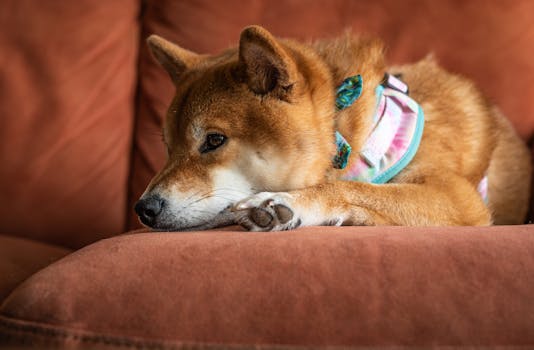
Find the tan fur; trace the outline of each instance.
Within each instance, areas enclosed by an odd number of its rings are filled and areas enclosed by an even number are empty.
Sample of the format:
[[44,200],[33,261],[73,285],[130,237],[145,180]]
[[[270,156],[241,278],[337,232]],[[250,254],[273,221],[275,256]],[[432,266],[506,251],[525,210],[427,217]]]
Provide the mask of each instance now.
[[[201,227],[212,227],[207,222],[221,215],[234,215],[234,221],[251,230],[288,229],[303,225],[478,225],[522,223],[526,215],[531,171],[529,153],[508,122],[480,93],[470,81],[444,71],[431,57],[411,65],[388,67],[384,60],[383,46],[380,41],[346,34],[340,38],[304,44],[289,40],[276,39],[262,27],[252,26],[243,31],[238,48],[228,50],[217,56],[198,56],[153,35],[148,41],[156,57],[168,71],[176,85],[176,95],[169,110],[163,131],[170,155],[166,166],[151,182],[144,196],[155,193],[166,198],[196,191],[208,198],[216,195],[213,173],[220,169],[230,169],[243,178],[242,195],[221,203],[216,211],[205,215]],[[334,133],[337,129],[353,147],[352,157],[356,157],[370,131],[375,104],[374,88],[380,83],[385,72],[400,74],[410,88],[410,96],[421,105],[425,113],[425,128],[420,147],[413,161],[388,184],[378,185],[337,180],[344,172],[332,168],[331,159],[334,152]],[[344,78],[361,73],[364,81],[363,94],[354,105],[340,112],[334,112],[334,90]],[[210,131],[227,136],[227,142],[220,148],[205,154],[198,151]],[[476,187],[486,173],[489,177],[489,205],[485,205]],[[153,227],[161,229],[186,229],[197,225],[174,223],[169,221]]]

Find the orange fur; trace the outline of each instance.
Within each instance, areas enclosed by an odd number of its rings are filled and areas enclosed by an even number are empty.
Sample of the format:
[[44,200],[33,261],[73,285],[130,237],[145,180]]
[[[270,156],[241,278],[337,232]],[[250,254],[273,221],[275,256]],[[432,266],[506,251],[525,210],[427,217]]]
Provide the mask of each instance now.
[[[163,170],[153,179],[144,196],[156,194],[168,200],[175,195],[187,202],[189,196],[200,202],[213,202],[221,188],[215,174],[223,168],[240,177],[240,194],[226,181],[231,198],[209,206],[210,212],[197,221],[183,218],[205,209],[195,209],[193,204],[167,208],[167,219],[153,225],[157,229],[205,228],[234,221],[251,230],[289,229],[301,225],[481,225],[522,222],[526,214],[531,173],[529,153],[505,118],[485,99],[469,80],[444,71],[431,57],[410,65],[389,68],[385,63],[382,44],[379,40],[354,36],[349,33],[337,39],[303,43],[275,38],[263,28],[254,25],[244,30],[238,47],[214,56],[196,55],[153,35],[149,40],[149,46],[175,82],[176,94],[168,113],[163,132],[170,156]],[[380,83],[385,72],[400,74],[410,88],[410,96],[420,104],[425,112],[425,129],[419,150],[411,163],[386,185],[338,181],[344,170],[332,169],[331,159],[334,152],[334,131],[339,130],[353,147],[352,157],[356,157],[370,131],[375,104],[374,88]],[[334,110],[334,90],[344,77],[361,74],[365,83],[363,94],[354,105],[340,112]],[[226,135],[227,143],[210,152],[200,153],[199,149],[210,133]],[[489,205],[484,204],[475,187],[486,173],[489,177]],[[183,215],[172,211],[183,210]]]

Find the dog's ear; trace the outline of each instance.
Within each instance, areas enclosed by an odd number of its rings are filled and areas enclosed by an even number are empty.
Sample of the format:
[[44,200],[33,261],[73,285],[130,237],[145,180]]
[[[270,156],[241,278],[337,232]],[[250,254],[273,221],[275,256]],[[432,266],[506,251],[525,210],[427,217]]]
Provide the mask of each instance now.
[[289,92],[297,77],[297,71],[295,62],[286,51],[268,31],[259,26],[249,26],[242,31],[239,46],[239,60],[244,69],[248,85],[251,90],[258,94],[266,94],[272,92],[276,92],[281,97]]
[[201,56],[188,50],[184,49],[157,35],[152,35],[147,38],[147,43],[151,51],[154,56],[168,73],[175,84],[177,82],[179,77],[187,68],[192,66],[195,63],[200,60]]

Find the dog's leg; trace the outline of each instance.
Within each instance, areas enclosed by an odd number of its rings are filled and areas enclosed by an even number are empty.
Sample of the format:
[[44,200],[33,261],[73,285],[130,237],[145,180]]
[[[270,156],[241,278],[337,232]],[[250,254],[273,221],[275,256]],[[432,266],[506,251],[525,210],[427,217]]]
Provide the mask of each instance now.
[[448,180],[418,183],[419,184],[393,184],[375,185],[357,182],[339,181],[288,192],[262,192],[238,202],[233,209],[236,214],[236,222],[250,231],[274,231],[291,229],[301,226],[324,225],[407,225],[415,226],[436,225],[491,225],[491,216],[474,186],[462,178],[452,175]]

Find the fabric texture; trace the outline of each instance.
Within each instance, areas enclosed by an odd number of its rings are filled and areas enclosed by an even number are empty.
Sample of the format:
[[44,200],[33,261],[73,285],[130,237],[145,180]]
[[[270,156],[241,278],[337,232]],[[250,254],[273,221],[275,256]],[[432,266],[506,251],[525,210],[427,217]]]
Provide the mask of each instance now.
[[350,181],[356,181],[379,184],[387,183],[407,166],[416,154],[423,134],[424,124],[424,113],[420,105],[406,94],[388,87],[379,86],[376,90],[377,102],[374,124],[371,133],[366,140],[357,158],[348,167],[341,178]]
[[0,201],[4,210],[0,210],[0,233],[6,233],[71,247],[80,247],[96,240],[124,231],[130,154],[136,81],[139,2],[134,0],[92,1],[53,1],[7,0],[0,4],[0,176]]
[[348,159],[351,153],[352,149],[350,145],[342,135],[337,130],[335,133],[335,138],[336,152],[332,160],[332,164],[334,168],[339,169],[344,169],[348,163]]
[[[34,275],[20,286],[2,305],[0,326],[3,339],[25,337],[28,343],[38,340],[29,329],[49,329],[69,334],[88,332],[93,335],[198,344],[246,344],[296,346],[366,346],[497,345],[534,346],[534,302],[534,226],[482,228],[338,227],[300,229],[290,232],[251,234],[246,232],[142,233],[106,239],[73,253]],[[64,342],[63,338],[50,331],[40,335],[40,341]]]
[[360,97],[363,90],[363,80],[360,74],[355,76],[349,77],[345,79],[337,89],[336,94],[336,99],[335,104],[337,110],[342,110],[350,106]]
[[207,232],[129,234],[102,240],[73,253],[57,245],[76,248],[124,231],[125,226],[139,227],[132,206],[166,158],[161,136],[162,119],[175,91],[170,79],[149,54],[144,39],[155,33],[199,53],[214,53],[237,43],[242,28],[251,24],[261,24],[278,36],[308,39],[337,36],[346,28],[379,36],[386,42],[389,62],[400,64],[415,61],[432,52],[448,70],[471,77],[488,97],[500,107],[526,141],[534,132],[534,59],[534,2],[529,0],[464,1],[398,0],[361,1],[347,0],[240,1],[176,0],[43,1],[5,0],[0,3],[0,163],[0,232],[14,235],[0,237],[0,347],[34,346],[38,348],[135,348],[222,349],[265,348],[286,349],[347,347],[447,347],[534,347],[534,226],[476,228],[350,227],[310,227],[291,232],[250,234],[233,227]]
[[30,240],[13,237],[4,235],[0,235],[0,304],[10,292],[27,278],[34,273],[71,252],[70,250],[52,245],[40,243]]
[[[163,117],[172,97],[174,89],[167,75],[149,55],[144,44],[144,38],[153,33],[158,34],[188,49],[201,53],[215,53],[227,47],[236,45],[241,30],[249,24],[261,24],[278,36],[305,39],[333,37],[350,28],[355,32],[376,35],[386,41],[388,61],[395,64],[414,62],[432,52],[444,67],[473,79],[486,95],[499,106],[525,140],[530,138],[534,130],[534,105],[530,102],[534,92],[534,60],[530,57],[534,49],[533,2],[529,0],[508,1],[502,0],[489,2],[481,0],[465,1],[452,1],[410,0],[402,2],[394,0],[368,1],[337,0],[279,1],[275,2],[264,0],[245,2],[234,0],[225,1],[224,5],[208,0],[173,1],[169,0],[148,0],[144,11],[140,69],[139,109],[136,124],[129,208],[139,198],[151,178],[162,166],[166,157],[160,134]],[[130,210],[130,227],[139,227],[139,222]]]

